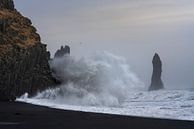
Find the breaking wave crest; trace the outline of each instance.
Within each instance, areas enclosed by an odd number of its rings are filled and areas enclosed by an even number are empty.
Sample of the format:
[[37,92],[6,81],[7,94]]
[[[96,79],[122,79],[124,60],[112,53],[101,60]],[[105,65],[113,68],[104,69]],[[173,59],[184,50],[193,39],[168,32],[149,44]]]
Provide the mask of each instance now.
[[129,66],[124,58],[117,56],[107,52],[103,52],[99,53],[96,53],[86,58],[76,59],[69,55],[64,55],[66,56],[60,58],[56,58],[49,64],[54,71],[54,76],[58,79],[63,82],[58,88],[52,89],[47,89],[47,90],[37,94],[34,99],[43,99],[57,103],[63,103],[75,105],[88,105],[111,106],[116,106],[120,104],[128,95],[132,90],[137,90],[143,86],[142,82],[138,79],[136,75],[130,70]]

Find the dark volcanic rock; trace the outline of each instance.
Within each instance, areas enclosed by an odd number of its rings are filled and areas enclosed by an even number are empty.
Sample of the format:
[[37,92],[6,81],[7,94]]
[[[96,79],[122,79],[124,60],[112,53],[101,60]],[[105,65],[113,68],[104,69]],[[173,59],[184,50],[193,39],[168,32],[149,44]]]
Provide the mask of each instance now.
[[50,68],[48,62],[49,58],[49,54],[46,50],[46,46],[40,43],[32,47],[25,49],[21,49],[16,46],[13,48],[13,52],[8,56],[3,57],[5,58],[0,58],[0,78],[4,81],[0,81],[0,90],[3,90],[7,95],[12,96],[19,96],[25,93],[26,92],[30,93],[30,95],[32,95],[39,91],[46,89],[48,86],[55,85],[55,83],[50,71]]
[[7,23],[5,19],[0,19],[0,32],[5,33],[6,29],[6,25]]
[[14,10],[14,5],[13,0],[0,0],[0,9],[5,9]]
[[[34,95],[38,91],[44,90],[50,86],[55,86],[56,82],[52,75],[49,65],[48,61],[50,60],[50,53],[46,49],[46,45],[41,43],[39,34],[36,33],[36,28],[32,26],[31,21],[27,18],[22,16],[17,10],[13,9],[14,5],[11,6],[7,3],[5,5],[1,4],[7,2],[10,0],[1,0],[0,5],[0,44],[0,100],[13,100],[13,98],[17,97],[27,92],[31,95]],[[3,7],[11,7],[11,9],[1,9]],[[6,25],[5,27],[3,21],[6,21]]]
[[153,90],[157,90],[162,89],[164,88],[163,83],[161,79],[162,67],[162,63],[158,54],[156,53],[153,58],[153,62],[152,60],[153,66],[153,72],[151,82],[151,84],[149,88],[149,91]]
[[65,47],[61,46],[61,48],[57,50],[54,56],[54,58],[59,57],[61,57],[67,54],[70,54],[70,47],[66,45]]

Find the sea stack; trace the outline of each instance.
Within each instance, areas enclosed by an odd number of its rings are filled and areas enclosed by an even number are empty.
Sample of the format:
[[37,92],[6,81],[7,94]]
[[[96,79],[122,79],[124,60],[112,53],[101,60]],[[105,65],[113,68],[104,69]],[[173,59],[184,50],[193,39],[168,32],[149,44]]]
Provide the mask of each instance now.
[[163,89],[164,87],[161,77],[162,71],[162,62],[158,54],[156,52],[155,54],[152,61],[153,67],[153,72],[151,80],[151,84],[149,88],[149,91]]
[[0,0],[0,80],[1,78],[0,85],[0,100],[12,100],[16,97],[18,97],[27,92],[30,95],[34,95],[38,91],[44,90],[51,86],[55,86],[55,80],[52,75],[48,61],[50,60],[50,53],[46,50],[46,45],[41,43],[40,37],[35,28],[32,24],[31,20],[23,16],[14,8],[14,4],[13,0]]
[[70,52],[70,47],[67,45],[64,46],[66,47],[61,46],[61,48],[57,50],[54,56],[54,58],[63,57],[63,56],[68,54],[69,56]]

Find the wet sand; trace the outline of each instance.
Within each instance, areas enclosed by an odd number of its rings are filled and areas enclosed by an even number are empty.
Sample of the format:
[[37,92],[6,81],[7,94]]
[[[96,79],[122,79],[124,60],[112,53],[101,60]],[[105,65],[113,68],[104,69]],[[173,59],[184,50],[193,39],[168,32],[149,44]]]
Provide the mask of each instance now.
[[0,129],[194,129],[194,121],[185,121],[177,120],[159,119],[152,118],[136,117],[128,116],[114,115],[93,113],[89,113],[76,111],[72,111],[53,109],[46,107],[23,103],[17,102],[0,102]]

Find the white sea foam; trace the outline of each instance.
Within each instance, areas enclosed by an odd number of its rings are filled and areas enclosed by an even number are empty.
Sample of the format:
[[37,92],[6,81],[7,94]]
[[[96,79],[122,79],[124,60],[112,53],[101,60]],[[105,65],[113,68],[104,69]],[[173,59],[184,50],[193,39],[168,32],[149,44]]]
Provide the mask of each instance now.
[[98,53],[86,58],[79,59],[75,59],[70,56],[65,56],[61,58],[54,59],[51,64],[51,68],[54,69],[55,76],[64,83],[59,87],[54,89],[47,89],[47,90],[37,94],[38,95],[32,98],[28,98],[28,95],[26,94],[16,100],[39,105],[48,106],[54,108],[92,112],[115,114],[127,115],[144,116],[150,117],[169,118],[175,119],[194,120],[194,91],[178,90],[165,90],[149,92],[147,91],[143,91],[144,88],[142,83],[130,69],[124,58],[116,56],[112,54],[105,52],[101,52],[103,53]]
[[124,58],[116,56],[107,52],[96,53],[91,55],[91,56],[86,58],[76,59],[68,55],[61,58],[55,58],[51,63],[51,67],[54,71],[54,75],[64,83],[58,88],[53,89],[49,89],[45,91],[38,94],[35,98],[38,99],[46,99],[51,100],[57,103],[63,103],[77,105],[93,105],[112,106],[116,106],[120,104],[126,97],[130,91],[140,89],[143,85],[136,76],[130,69]]
[[174,90],[170,91],[162,90],[160,91],[155,91],[151,92],[143,91],[134,91],[129,94],[126,99],[121,102],[121,105],[116,107],[100,106],[78,105],[73,105],[65,103],[57,103],[54,101],[46,99],[30,98],[29,99],[26,95],[18,99],[18,101],[20,101],[34,104],[39,105],[49,106],[50,107],[60,109],[71,110],[89,112],[105,113],[112,114],[128,115],[139,116],[149,117],[164,118],[174,119],[189,120],[194,120],[194,91]]

